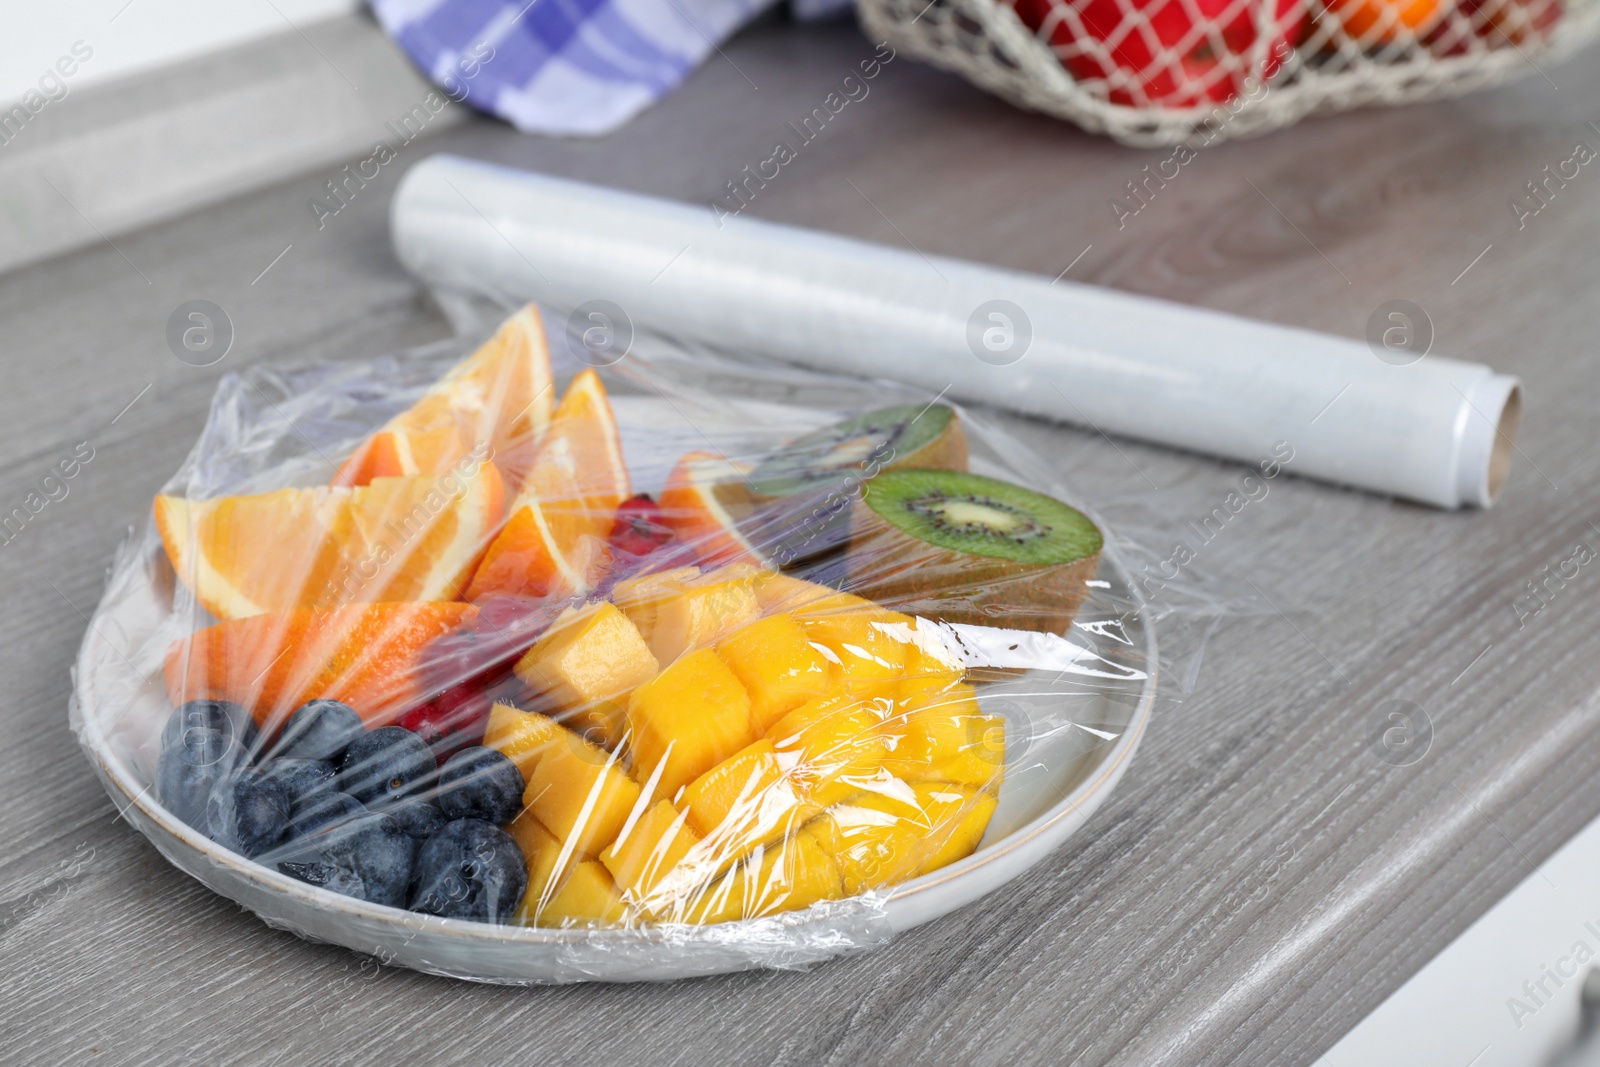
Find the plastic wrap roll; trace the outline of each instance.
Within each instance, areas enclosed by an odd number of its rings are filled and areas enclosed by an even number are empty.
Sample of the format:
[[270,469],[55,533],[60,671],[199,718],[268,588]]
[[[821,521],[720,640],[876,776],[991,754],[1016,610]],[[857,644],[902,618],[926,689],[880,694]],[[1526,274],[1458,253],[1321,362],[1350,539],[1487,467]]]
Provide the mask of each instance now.
[[1430,355],[1405,365],[1379,358],[1368,344],[1109,290],[877,245],[439,154],[416,165],[405,177],[392,207],[393,242],[404,265],[434,284],[538,301],[564,314],[601,300],[624,312],[632,327],[742,357],[758,357],[835,372],[896,379],[959,398],[1250,463],[1270,461],[1292,447],[1293,472],[1447,508],[1492,503],[1507,473],[1519,406],[1519,383],[1484,366]]

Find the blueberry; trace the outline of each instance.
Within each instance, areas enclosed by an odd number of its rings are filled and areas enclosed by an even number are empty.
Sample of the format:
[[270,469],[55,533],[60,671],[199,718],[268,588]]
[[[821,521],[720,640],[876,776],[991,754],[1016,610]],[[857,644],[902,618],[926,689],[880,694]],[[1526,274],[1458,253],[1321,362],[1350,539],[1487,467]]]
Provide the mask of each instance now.
[[246,856],[255,856],[277,845],[284,834],[290,818],[291,800],[283,784],[258,769],[246,767],[218,783],[210,796],[207,807],[207,835],[225,847]]
[[415,843],[389,816],[368,813],[302,840],[290,858],[279,860],[278,869],[289,876],[353,898],[398,908],[404,908],[413,871]]
[[399,800],[426,783],[436,771],[436,762],[426,743],[415,734],[400,727],[390,726],[363,734],[355,739],[345,751],[340,767],[340,788],[363,803],[370,804]]
[[332,763],[325,761],[288,758],[272,759],[262,765],[262,770],[284,788],[292,806],[300,806],[314,796],[335,791],[337,787],[337,772]]
[[527,873],[521,851],[509,835],[494,825],[477,819],[459,819],[448,824],[424,843],[416,858],[410,898],[410,910],[434,915],[493,923],[508,923],[518,905],[527,886]]
[[447,821],[437,806],[426,801],[411,799],[389,808],[384,812],[402,832],[420,844],[443,827]]
[[447,819],[474,818],[498,825],[509,823],[521,810],[524,784],[521,773],[513,762],[501,752],[490,748],[472,747],[458,752],[446,761],[440,773],[437,804]]
[[294,710],[285,723],[273,750],[274,757],[285,758],[338,761],[352,741],[364,733],[364,727],[360,718],[352,708],[338,700],[316,699],[307,702]]
[[300,840],[322,832],[333,826],[349,821],[366,812],[365,807],[351,796],[338,792],[313,794],[302,804],[294,808],[285,839],[286,844],[291,845]]
[[186,702],[173,711],[163,730],[161,744],[163,751],[173,747],[185,732],[192,729],[214,730],[238,742],[242,750],[251,751],[256,743],[258,731],[247,710],[238,704],[221,700],[198,699]]
[[312,795],[294,809],[280,848],[265,859],[289,863],[313,864],[319,861],[324,846],[337,834],[367,813],[367,809],[352,797],[340,792],[319,792]]
[[207,829],[206,817],[208,800],[218,784],[230,778],[244,762],[244,751],[238,743],[221,731],[199,727],[189,727],[180,731],[175,743],[164,747],[158,762],[155,782],[157,798],[175,817],[204,833]]

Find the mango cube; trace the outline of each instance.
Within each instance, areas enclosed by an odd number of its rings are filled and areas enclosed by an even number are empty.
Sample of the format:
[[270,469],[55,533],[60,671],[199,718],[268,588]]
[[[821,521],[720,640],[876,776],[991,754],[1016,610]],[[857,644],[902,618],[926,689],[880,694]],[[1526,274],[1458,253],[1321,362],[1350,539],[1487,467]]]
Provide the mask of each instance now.
[[820,648],[812,642],[800,625],[789,614],[776,614],[747,625],[719,642],[715,650],[750,693],[752,724],[758,733],[764,733],[781,717],[807,701],[827,692],[833,685],[833,666]]
[[847,802],[830,808],[803,831],[833,856],[841,872],[845,894],[851,895],[903,881],[918,874],[919,861],[926,852],[923,840],[932,827],[911,786],[891,779],[890,788],[857,794]]
[[963,681],[966,671],[958,656],[945,642],[942,634],[924,620],[918,619],[911,641],[906,645],[906,662],[904,674],[895,692],[896,702],[904,709],[910,709],[935,700]]
[[640,612],[635,620],[656,658],[662,664],[671,663],[685,653],[710,645],[757,619],[761,611],[752,585],[755,568],[734,566],[707,573],[692,581],[684,582],[676,594],[652,600],[647,612]]
[[907,781],[942,780],[980,789],[998,785],[1004,771],[1005,719],[980,712],[974,689],[965,683],[956,683],[946,694],[915,710],[897,715],[884,724],[883,732],[892,750],[884,766]]
[[875,705],[837,695],[809,701],[792,711],[776,723],[767,735],[778,753],[792,762],[791,773],[807,797],[825,807],[857,791],[860,779],[874,775],[883,764],[888,752],[887,740],[881,731],[881,720]]
[[997,803],[996,797],[988,792],[971,792],[951,783],[926,783],[916,787],[933,824],[928,841],[928,854],[921,865],[920,874],[936,870],[965,857],[975,850],[989,824]]
[[523,925],[535,925],[539,911],[564,878],[565,873],[577,863],[590,858],[576,853],[564,853],[561,842],[540,824],[530,810],[525,810],[506,829],[523,854],[528,876],[527,887],[514,920]]
[[576,730],[596,732],[608,748],[619,743],[624,726],[627,700],[634,688],[656,675],[659,665],[634,624],[613,603],[597,602],[563,612],[544,636],[518,661],[513,671],[524,684],[568,713],[563,719]]
[[700,851],[700,858],[718,872],[761,846],[778,840],[819,812],[820,808],[808,803],[785,772],[784,761],[771,742],[763,738],[696,778],[685,788],[682,801],[691,827],[704,839]]
[[484,746],[498,750],[516,763],[526,785],[541,754],[553,742],[560,740],[565,731],[557,722],[539,713],[524,711],[509,704],[497,702],[491,709],[483,741]]
[[814,615],[798,611],[795,616],[811,640],[832,651],[843,689],[849,694],[861,697],[894,697],[906,672],[907,647],[912,641],[915,623],[911,617],[882,609],[863,609]]
[[803,610],[813,615],[876,607],[874,602],[849,594],[841,593],[831,587],[810,582],[779,573],[765,573],[754,578],[754,589],[763,615]]
[[645,812],[599,855],[600,860],[626,898],[636,901],[646,898],[662,880],[676,870],[688,854],[700,841],[700,836],[686,824],[686,816],[663,799]]
[[652,799],[672,798],[680,788],[756,739],[750,720],[750,698],[737,678],[712,649],[700,649],[680,657],[652,680],[638,687],[631,697],[627,716],[633,765],[637,778],[646,785]]
[[840,869],[846,895],[892,885],[942,867],[969,854],[977,846],[995,808],[995,797],[942,781],[912,784],[896,781],[884,789],[860,792],[846,803],[835,806],[801,831],[834,857]]
[[623,925],[628,920],[628,909],[617,887],[602,864],[593,860],[586,860],[576,864],[539,910],[536,917],[536,925],[543,927],[597,926]]
[[759,917],[804,908],[820,901],[840,898],[846,893],[839,865],[811,836],[797,832],[776,845],[765,847],[736,867],[683,900],[672,917],[680,921],[712,923]]
[[663,602],[679,595],[700,579],[702,573],[694,565],[650,572],[625,579],[614,586],[609,599],[630,619],[643,637],[653,629],[656,609]]
[[617,757],[563,729],[561,743],[549,745],[537,763],[524,793],[524,803],[541,824],[570,851],[592,855],[614,840],[640,798],[640,787],[630,778]]

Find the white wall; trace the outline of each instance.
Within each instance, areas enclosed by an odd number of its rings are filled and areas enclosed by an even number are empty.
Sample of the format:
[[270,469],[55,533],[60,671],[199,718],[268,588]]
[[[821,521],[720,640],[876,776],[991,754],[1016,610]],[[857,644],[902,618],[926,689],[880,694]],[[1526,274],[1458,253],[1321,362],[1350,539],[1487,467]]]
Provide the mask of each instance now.
[[11,0],[0,0],[0,102],[16,102],[81,41],[93,53],[65,81],[68,91],[257,38],[292,31],[291,27],[353,11],[362,5],[359,0]]

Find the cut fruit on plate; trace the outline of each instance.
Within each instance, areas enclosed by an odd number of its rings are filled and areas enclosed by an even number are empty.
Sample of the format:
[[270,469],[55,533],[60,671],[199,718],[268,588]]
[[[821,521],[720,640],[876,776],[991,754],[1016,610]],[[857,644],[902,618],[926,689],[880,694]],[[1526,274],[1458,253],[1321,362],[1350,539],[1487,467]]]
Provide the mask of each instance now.
[[500,520],[504,501],[503,483],[496,464],[468,458],[453,471],[438,477],[379,478],[360,488],[309,487],[199,501],[164,495],[154,500],[154,521],[174,572],[204,608],[221,620],[308,607],[326,608],[387,600],[456,600]]
[[469,455],[487,455],[498,463],[514,487],[520,486],[537,439],[549,423],[555,399],[545,332],[538,311],[530,304],[508,318],[484,345],[454,368],[415,403],[363,442],[339,469],[330,483],[335,486],[360,486],[385,476],[443,475]]
[[907,470],[882,474],[866,483],[852,511],[850,574],[852,591],[908,612],[944,621],[1065,633],[1087,591],[1085,583],[1095,575],[1103,539],[1098,529],[1084,514],[1044,494],[980,475],[944,470]]
[[537,451],[521,492],[510,508],[507,523],[490,546],[470,585],[467,598],[476,601],[498,596],[536,597],[587,593],[600,582],[609,558],[606,544],[618,507],[630,496],[629,479],[614,416],[603,385],[594,370],[584,370],[569,386]]
[[163,659],[163,679],[168,699],[174,707],[193,699],[227,700],[250,709],[259,727],[273,728],[305,701],[318,698],[337,700],[353,707],[367,725],[380,724],[424,697],[424,651],[430,642],[461,627],[476,615],[476,607],[462,603],[380,603],[320,611],[311,609],[232,620],[203,629],[171,643]]
[[660,521],[674,532],[677,541],[688,546],[703,565],[719,565],[737,562],[761,564],[761,555],[738,529],[738,518],[747,513],[753,503],[745,481],[752,468],[713,453],[696,451],[683,454],[670,474],[659,499]]

